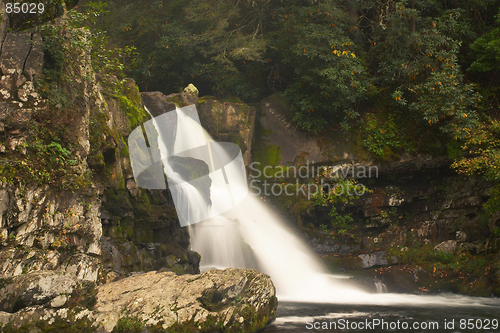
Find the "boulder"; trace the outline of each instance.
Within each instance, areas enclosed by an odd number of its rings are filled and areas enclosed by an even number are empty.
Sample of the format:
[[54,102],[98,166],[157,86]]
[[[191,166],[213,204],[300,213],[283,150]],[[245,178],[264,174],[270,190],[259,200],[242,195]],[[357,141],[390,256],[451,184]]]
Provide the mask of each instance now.
[[442,242],[436,246],[434,248],[435,251],[442,251],[448,253],[452,253],[456,250],[457,244],[458,243],[454,240],[448,240]]
[[[14,313],[0,311],[0,324],[8,325],[14,332],[26,327],[46,330],[54,327],[59,332],[65,332],[74,327],[100,333],[116,331],[129,332],[131,328],[138,332],[160,331],[171,332],[255,332],[262,329],[276,317],[277,299],[275,295],[275,288],[269,276],[251,269],[226,269],[224,270],[212,270],[199,275],[187,275],[179,276],[171,272],[151,272],[133,275],[123,279],[100,286],[98,290],[79,288],[75,283],[61,283],[59,288],[45,288],[44,291],[50,290],[43,303],[31,302],[31,306],[22,308]],[[67,293],[62,292],[65,285]]]
[[176,107],[183,107],[189,105],[198,103],[198,90],[193,84],[189,84],[188,86],[184,88],[183,92],[166,95],[160,92],[145,92],[141,93],[141,95],[145,105],[154,117],[158,116],[164,113],[175,110]]
[[358,256],[362,261],[362,267],[366,269],[369,268],[381,266],[385,266],[395,264],[398,262],[396,257],[393,256],[389,257],[387,253],[384,251],[378,251],[368,254],[361,254]]
[[167,112],[175,110],[176,106],[173,101],[169,100],[167,96],[160,92],[142,92],[141,95],[145,105],[151,114],[155,117]]
[[188,275],[178,276],[171,272],[151,272],[133,276],[101,286],[98,290],[94,314],[107,332],[111,332],[122,318],[134,318],[148,326],[162,325],[163,329],[175,332],[180,330],[187,331],[189,327],[204,332],[210,332],[225,328],[235,332],[253,332],[262,328],[275,318],[277,302],[274,285],[268,276],[255,270],[243,269],[227,269],[223,270],[211,270],[199,275]]
[[183,91],[185,94],[193,99],[193,103],[196,103],[198,98],[199,90],[191,83],[186,87],[185,87]]

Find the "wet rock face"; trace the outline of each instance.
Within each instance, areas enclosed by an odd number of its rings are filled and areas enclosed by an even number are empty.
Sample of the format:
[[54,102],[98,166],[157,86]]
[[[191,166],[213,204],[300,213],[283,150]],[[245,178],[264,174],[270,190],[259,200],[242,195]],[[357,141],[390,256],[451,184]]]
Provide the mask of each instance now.
[[228,101],[218,101],[209,96],[198,98],[198,90],[194,85],[190,84],[180,93],[165,95],[160,92],[147,92],[141,93],[145,105],[154,117],[175,110],[176,106],[179,107],[195,104],[197,109],[201,124],[206,131],[217,141],[235,143],[240,147],[246,166],[251,161],[251,150],[256,118],[256,113],[255,108],[239,101],[232,102]]
[[[41,319],[50,324],[57,322],[67,326],[57,326],[64,329],[78,321],[85,320],[88,329],[92,329],[97,332],[111,332],[126,323],[143,328],[160,328],[169,332],[212,332],[219,331],[240,333],[255,332],[261,329],[276,317],[277,300],[275,294],[275,287],[268,276],[257,271],[245,269],[210,270],[200,275],[187,275],[179,276],[170,272],[152,272],[134,275],[118,281],[100,286],[95,294],[87,291],[91,299],[95,297],[95,303],[87,303],[86,307],[70,309],[66,306],[83,289],[70,279],[66,280],[57,288],[43,280],[49,278],[45,275],[34,283],[30,281],[24,282],[38,288],[36,293],[26,292],[18,292],[16,300],[24,297],[29,300],[30,307],[26,307],[15,313],[0,312],[0,323],[10,322],[15,328],[28,324],[38,327]],[[66,278],[59,276],[48,277],[54,279]]]

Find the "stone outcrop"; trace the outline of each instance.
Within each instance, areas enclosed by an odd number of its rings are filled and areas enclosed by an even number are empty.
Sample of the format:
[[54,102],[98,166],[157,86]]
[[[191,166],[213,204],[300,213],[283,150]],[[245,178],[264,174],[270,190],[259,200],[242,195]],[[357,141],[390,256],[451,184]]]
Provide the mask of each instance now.
[[111,332],[117,324],[121,317],[135,318],[149,326],[155,326],[160,325],[164,328],[174,332],[180,329],[188,330],[190,326],[203,332],[208,332],[221,328],[229,331],[240,332],[254,331],[262,328],[275,318],[277,301],[275,295],[275,289],[269,277],[255,270],[239,269],[227,269],[223,271],[212,270],[196,276],[190,275],[178,276],[172,273],[160,273],[152,272],[134,276],[112,283],[101,286],[98,291],[94,314],[97,322],[101,323],[107,332]]
[[[89,148],[88,125],[90,108],[99,106],[99,98],[92,99],[88,82],[80,82],[79,90],[86,94],[87,99],[76,109],[71,111],[71,124],[64,124],[66,114],[59,119],[60,110],[53,110],[49,102],[41,97],[36,88],[43,64],[43,49],[41,35],[37,33],[9,32],[5,38],[0,56],[0,67],[2,74],[0,81],[0,132],[4,139],[0,144],[0,153],[3,159],[0,181],[0,243],[0,273],[6,277],[13,277],[33,272],[56,270],[63,274],[72,274],[75,278],[87,281],[97,281],[100,264],[100,240],[102,232],[99,216],[100,202],[98,194],[85,178],[88,170],[85,158]],[[51,117],[55,118],[48,121],[55,126],[66,126],[70,135],[64,138],[66,144],[74,144],[76,148],[71,157],[71,166],[56,162],[69,157],[70,151],[53,141],[45,146],[40,143],[41,138],[36,126],[46,125],[45,121]],[[63,174],[67,176],[59,185],[65,189],[52,186]],[[45,160],[40,159],[40,154],[45,154]],[[75,186],[84,188],[75,192]],[[66,181],[71,182],[68,186],[62,184]]]
[[1,0],[0,1],[0,50],[3,43],[7,29],[9,26],[9,17],[6,11],[5,5],[5,1]]
[[27,307],[52,303],[55,299],[55,307],[60,307],[64,305],[62,301],[67,299],[73,292],[76,288],[78,283],[80,283],[74,275],[63,275],[55,273],[52,271],[42,271],[31,274],[25,274],[10,278],[4,278],[0,280],[1,289],[0,290],[0,310],[11,313]]
[[24,64],[30,52],[31,46],[31,33],[20,32],[18,33],[8,33],[3,42],[3,49],[0,58],[0,68],[4,75],[16,75],[18,76],[22,74],[24,70]]
[[182,107],[192,104],[196,104],[197,109],[201,124],[216,141],[223,142],[233,142],[240,146],[246,166],[251,162],[251,151],[256,118],[256,112],[255,107],[246,104],[238,100],[230,101],[220,101],[207,95],[198,99],[198,91],[194,85],[190,84],[181,93],[165,95],[160,92],[147,92],[141,93],[145,105],[151,113],[155,117],[164,113],[175,110],[176,107]]
[[256,118],[256,112],[255,108],[239,101],[219,101],[206,97],[198,102],[197,107],[202,125],[216,141],[223,142],[233,142],[240,146],[245,164],[248,165],[251,161],[251,151]]
[[361,254],[357,256],[361,259],[362,268],[370,268],[382,266],[386,266],[399,263],[395,256],[390,256],[384,251],[376,251],[369,254]]
[[[211,332],[222,330],[226,332],[254,332],[261,329],[275,319],[277,302],[274,286],[268,276],[254,270],[244,269],[227,269],[223,271],[212,270],[199,275],[187,275],[179,276],[170,272],[152,272],[134,275],[119,281],[102,285],[95,291],[84,286],[78,286],[76,282],[64,276],[32,276],[29,280],[18,282],[29,287],[24,291],[17,291],[0,289],[0,293],[16,300],[30,305],[14,313],[0,312],[0,324],[6,324],[13,333],[27,328],[34,329],[56,323],[61,331],[69,331],[72,324],[96,332],[110,332],[116,329],[127,331],[133,327],[141,331],[148,328],[161,329],[170,332],[184,332],[188,331]],[[91,301],[80,307],[68,307],[67,305],[80,299],[83,291]],[[11,303],[3,301],[4,309],[13,309]]]
[[[331,141],[327,147],[328,151],[320,145],[320,139],[306,134],[299,130],[291,121],[290,111],[283,100],[278,93],[266,98],[260,103],[261,115],[258,120],[259,124],[262,128],[261,135],[256,141],[258,151],[256,151],[257,161],[265,166],[282,165],[292,165],[297,163],[301,164],[306,162],[306,160],[317,162],[325,161],[333,158],[329,153],[333,146]],[[348,151],[343,151],[345,145],[339,146],[341,158],[346,158],[350,156]]]
[[[211,271],[200,275],[186,275],[199,273],[200,254],[188,250],[189,236],[186,227],[181,229],[169,191],[140,189],[135,182],[128,153],[127,135],[150,117],[144,109],[141,95],[134,81],[130,79],[120,80],[110,75],[95,75],[89,61],[89,51],[85,46],[68,44],[62,49],[66,56],[57,66],[61,76],[41,77],[42,66],[53,66],[52,62],[44,63],[43,38],[36,32],[8,32],[0,53],[0,256],[0,331],[19,332],[35,332],[48,329],[60,332],[72,332],[79,329],[95,332],[108,332],[115,328],[127,331],[129,323],[141,327],[167,328],[172,332],[194,329],[209,332],[222,326],[233,332],[253,332],[263,327],[275,317],[276,305],[275,289],[269,277],[252,270]],[[182,93],[168,97],[189,104],[197,101],[197,89],[191,85]],[[84,39],[89,37],[85,28],[71,31],[62,18],[58,39],[75,33]],[[0,34],[6,33],[0,25]]]
[[98,276],[100,261],[98,257],[101,253],[100,241],[102,232],[99,216],[100,203],[95,195],[87,194],[55,191],[48,186],[14,186],[3,183],[0,187],[3,208],[2,216],[2,246],[0,250],[0,256],[1,260],[0,273],[6,277],[19,275],[42,270],[61,270],[73,274],[80,279],[90,281],[96,281]]

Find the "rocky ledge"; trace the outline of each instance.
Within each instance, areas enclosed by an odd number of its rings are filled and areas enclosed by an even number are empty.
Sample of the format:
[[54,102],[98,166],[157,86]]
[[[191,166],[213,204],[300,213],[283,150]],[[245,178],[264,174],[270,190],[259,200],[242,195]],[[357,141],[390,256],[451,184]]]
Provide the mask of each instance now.
[[[227,269],[223,270],[213,270],[197,275],[185,275],[179,276],[172,272],[151,272],[133,275],[118,281],[101,285],[96,291],[79,287],[68,277],[56,276],[52,278],[44,275],[41,279],[31,279],[24,290],[10,290],[6,285],[9,281],[4,281],[1,291],[4,296],[15,296],[18,301],[12,299],[10,304],[4,304],[4,309],[17,312],[0,312],[0,327],[6,332],[59,332],[212,332],[254,332],[263,328],[276,317],[277,299],[275,295],[275,288],[269,276],[252,269]],[[64,279],[68,288],[51,288],[49,283],[54,280]],[[22,305],[27,307],[19,309],[11,304]]]

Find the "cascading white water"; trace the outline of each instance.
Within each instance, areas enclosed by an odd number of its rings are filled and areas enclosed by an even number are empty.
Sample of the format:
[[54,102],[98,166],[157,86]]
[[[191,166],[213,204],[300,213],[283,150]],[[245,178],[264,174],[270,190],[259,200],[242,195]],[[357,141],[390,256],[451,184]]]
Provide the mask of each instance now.
[[[476,301],[460,296],[421,296],[383,293],[376,296],[362,291],[350,285],[347,280],[329,274],[309,248],[258,198],[250,194],[237,206],[223,214],[218,215],[205,221],[188,226],[193,250],[201,254],[201,269],[237,267],[246,268],[256,268],[270,275],[276,287],[278,298],[282,300],[310,302],[384,305],[409,304],[416,306],[424,306],[428,304],[454,306],[486,305],[495,302],[490,299],[476,299]],[[211,145],[215,143],[208,133],[190,118],[177,110],[177,130],[174,151],[181,151],[200,145]],[[205,210],[218,209],[207,205],[200,192],[176,173],[168,162],[168,153],[160,134],[157,142],[164,162],[164,170],[169,180],[180,186],[184,197],[188,199],[189,214],[199,214],[196,209]],[[226,185],[221,183],[211,189],[211,199],[216,199]],[[224,154],[223,148],[213,145],[219,154]],[[160,133],[159,126],[153,119],[154,128]],[[219,200],[212,200],[216,204],[220,204]],[[239,191],[236,186],[232,191]]]
[[382,282],[379,281],[375,282],[375,285],[377,293],[387,293],[388,291],[387,286]]
[[[223,214],[216,216],[205,221],[188,226],[191,239],[191,248],[202,255],[202,269],[235,267],[248,268],[257,268],[270,275],[276,286],[280,299],[309,299],[320,290],[334,290],[336,296],[350,297],[361,292],[328,275],[309,248],[295,236],[260,200],[252,195],[248,195],[239,205]],[[233,160],[224,149],[212,139],[210,135],[193,119],[185,114],[180,109],[176,109],[176,130],[174,142],[167,147],[166,142],[172,142],[162,136],[161,125],[154,117],[152,123],[157,132],[156,136],[164,171],[170,181],[181,189],[176,193],[188,199],[181,203],[190,216],[207,215],[207,210],[224,211],[218,206],[223,205],[218,194],[227,191],[227,182],[211,183],[210,192],[212,205],[208,205],[200,192],[175,171],[168,157],[203,146],[208,147],[209,158],[204,159],[210,163],[209,169],[214,171],[214,160],[218,158],[224,161]],[[244,196],[249,189],[235,186],[231,187],[233,197]],[[236,171],[225,166],[226,175]]]
[[[202,269],[235,267],[248,268],[257,268],[270,275],[276,286],[280,299],[309,299],[320,290],[330,290],[335,293],[335,297],[351,298],[357,294],[361,296],[362,292],[329,275],[306,245],[287,228],[277,215],[273,214],[256,196],[248,195],[243,202],[223,215],[219,215],[205,221],[188,226],[191,239],[191,248],[202,255]],[[173,154],[202,146],[212,147],[223,160],[231,160],[222,147],[218,146],[207,132],[192,119],[177,108],[176,136],[173,147]],[[168,152],[160,133],[158,140],[158,144],[164,165],[164,170],[169,180],[181,186],[182,194],[188,198],[186,205],[190,206],[189,214],[197,214],[196,209],[218,209],[213,207],[206,208],[206,203],[197,189],[185,181],[172,167],[168,162]],[[224,192],[226,184],[216,184],[210,188],[213,205],[220,204],[217,193]],[[232,188],[233,192],[239,190],[246,193],[247,189]],[[154,124],[159,134],[159,124],[153,119]],[[210,160],[213,164],[213,156],[210,150]],[[239,193],[232,193],[237,197]]]

